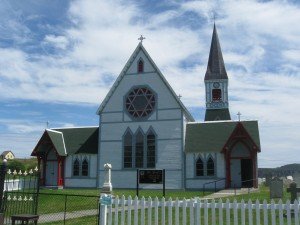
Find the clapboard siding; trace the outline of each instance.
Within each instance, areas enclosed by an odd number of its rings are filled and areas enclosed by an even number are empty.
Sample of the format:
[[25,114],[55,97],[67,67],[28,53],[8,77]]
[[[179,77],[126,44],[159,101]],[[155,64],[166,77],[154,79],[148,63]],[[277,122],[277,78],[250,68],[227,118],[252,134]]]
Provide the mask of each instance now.
[[123,112],[112,112],[110,113],[106,113],[102,114],[101,120],[103,123],[110,122],[122,122],[123,120]]
[[65,180],[65,187],[68,188],[96,188],[96,178],[92,179],[81,179],[83,178],[79,179],[67,178]]
[[[129,128],[134,135],[139,129],[146,133],[150,128],[156,133],[156,168],[161,169],[167,169],[167,188],[182,188],[183,172],[183,114],[182,109],[175,97],[161,77],[157,72],[154,65],[147,58],[141,49],[137,56],[130,65],[126,73],[115,88],[100,114],[101,121],[100,124],[100,142],[98,158],[99,166],[99,186],[103,185],[103,166],[106,162],[112,164],[112,181],[113,187],[122,188],[134,188],[136,183],[136,169],[123,169],[123,136]],[[124,100],[126,96],[136,86],[144,86],[152,90],[155,95],[156,102],[155,108],[149,117],[139,120],[135,120],[129,115],[124,106]],[[144,63],[144,73],[137,73],[137,62],[141,57]]]
[[[132,169],[134,170],[125,170],[121,171],[117,170],[112,170],[112,180],[113,188],[136,188],[136,181],[137,173],[136,169]],[[166,178],[166,188],[169,189],[180,189],[181,187],[181,182],[182,180],[181,171],[174,170],[176,171],[169,170],[166,170],[165,174]],[[157,184],[159,185],[149,185],[146,184],[142,185],[141,183],[140,187],[142,188],[146,188],[161,189],[163,185]],[[102,170],[99,175],[100,179],[100,183],[102,183],[103,185],[104,179],[104,171]]]
[[178,120],[174,120],[168,121],[167,120],[161,121],[145,122],[137,123],[139,122],[131,123],[119,123],[101,124],[101,141],[118,141],[122,140],[122,138],[125,132],[129,127],[133,133],[137,131],[139,128],[143,130],[143,132],[147,132],[151,126],[154,129],[158,137],[158,139],[171,139],[182,138],[182,130],[181,126],[182,122],[182,119],[176,119]]
[[[214,177],[206,177],[208,178],[202,177],[198,177],[197,178],[195,168],[196,170],[196,160],[198,156],[198,154],[190,153],[186,154],[186,188],[191,189],[201,189],[204,183],[205,183],[217,180],[223,178],[225,178],[225,172],[226,172],[225,168],[225,164],[224,155],[221,153],[213,153],[209,152],[209,153],[202,152],[201,154],[203,159],[207,158],[209,154],[213,156],[215,161],[216,176]],[[221,181],[217,183],[217,187],[220,188],[224,188],[225,186],[225,181]]]
[[173,119],[181,119],[182,113],[181,109],[166,109],[164,110],[158,110],[158,120]]
[[106,163],[110,163],[112,165],[113,169],[121,170],[123,167],[123,159],[122,161],[123,155],[122,146],[122,142],[101,142],[100,145],[101,152],[100,155],[100,161],[99,168],[100,170],[103,169],[103,165]]
[[103,112],[118,111],[123,111],[124,97],[129,91],[132,87],[144,85],[150,88],[157,94],[158,98],[157,104],[158,108],[179,108],[178,102],[174,98],[171,93],[167,90],[167,86],[163,83],[161,79],[157,73],[146,73],[142,74],[130,75],[125,75],[114,92],[113,93],[105,107],[104,106]]

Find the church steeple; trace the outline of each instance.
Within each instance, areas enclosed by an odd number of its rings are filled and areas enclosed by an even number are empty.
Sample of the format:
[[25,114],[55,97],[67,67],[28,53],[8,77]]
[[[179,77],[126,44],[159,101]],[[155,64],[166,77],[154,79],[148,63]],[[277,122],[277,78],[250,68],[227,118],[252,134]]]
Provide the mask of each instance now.
[[206,97],[206,108],[205,121],[224,120],[231,120],[231,119],[228,107],[228,78],[224,62],[217,32],[215,24],[214,25],[213,32],[208,62],[207,69],[204,80],[205,81]]
[[218,79],[228,79],[227,74],[225,67],[221,49],[217,32],[215,24],[214,25],[212,39],[211,44],[209,57],[206,74],[205,75],[205,80]]

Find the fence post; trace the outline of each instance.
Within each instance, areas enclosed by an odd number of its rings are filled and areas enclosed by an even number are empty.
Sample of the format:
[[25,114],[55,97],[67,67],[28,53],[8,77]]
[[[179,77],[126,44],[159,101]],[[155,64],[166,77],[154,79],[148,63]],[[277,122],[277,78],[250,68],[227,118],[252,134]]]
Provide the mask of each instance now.
[[0,225],[2,225],[4,222],[4,211],[3,200],[4,190],[5,178],[7,166],[7,161],[8,160],[4,159],[0,169]]
[[100,214],[99,225],[106,225],[107,223],[107,205],[111,205],[112,203],[112,192],[111,175],[111,171],[112,167],[111,164],[107,163],[105,164],[104,165],[105,172],[104,176],[105,178],[103,186],[101,191],[100,202],[99,200],[100,208]]
[[99,223],[100,221],[99,225],[106,225],[107,223],[107,205],[101,204],[101,200],[100,202],[100,218]]

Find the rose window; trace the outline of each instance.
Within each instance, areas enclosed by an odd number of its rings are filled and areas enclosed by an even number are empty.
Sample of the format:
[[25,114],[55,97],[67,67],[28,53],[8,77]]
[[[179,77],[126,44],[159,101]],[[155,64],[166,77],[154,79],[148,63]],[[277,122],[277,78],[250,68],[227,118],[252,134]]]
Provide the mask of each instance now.
[[125,105],[128,112],[131,115],[135,118],[141,118],[146,117],[152,113],[155,107],[155,95],[149,89],[145,88],[134,88],[127,96]]

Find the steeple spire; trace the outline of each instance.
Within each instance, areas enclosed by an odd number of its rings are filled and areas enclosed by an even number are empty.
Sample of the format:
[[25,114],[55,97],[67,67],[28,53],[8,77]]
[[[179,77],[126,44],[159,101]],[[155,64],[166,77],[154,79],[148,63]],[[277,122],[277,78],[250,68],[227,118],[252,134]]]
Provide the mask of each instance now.
[[227,74],[224,63],[221,49],[217,32],[216,27],[214,22],[214,26],[211,44],[209,57],[207,69],[205,76],[205,80],[218,79],[228,79]]
[[207,69],[204,80],[205,84],[206,94],[206,106],[205,121],[224,120],[231,120],[229,111],[228,94],[228,78],[223,59],[220,45],[215,23],[214,24],[213,32],[210,51],[209,56]]

